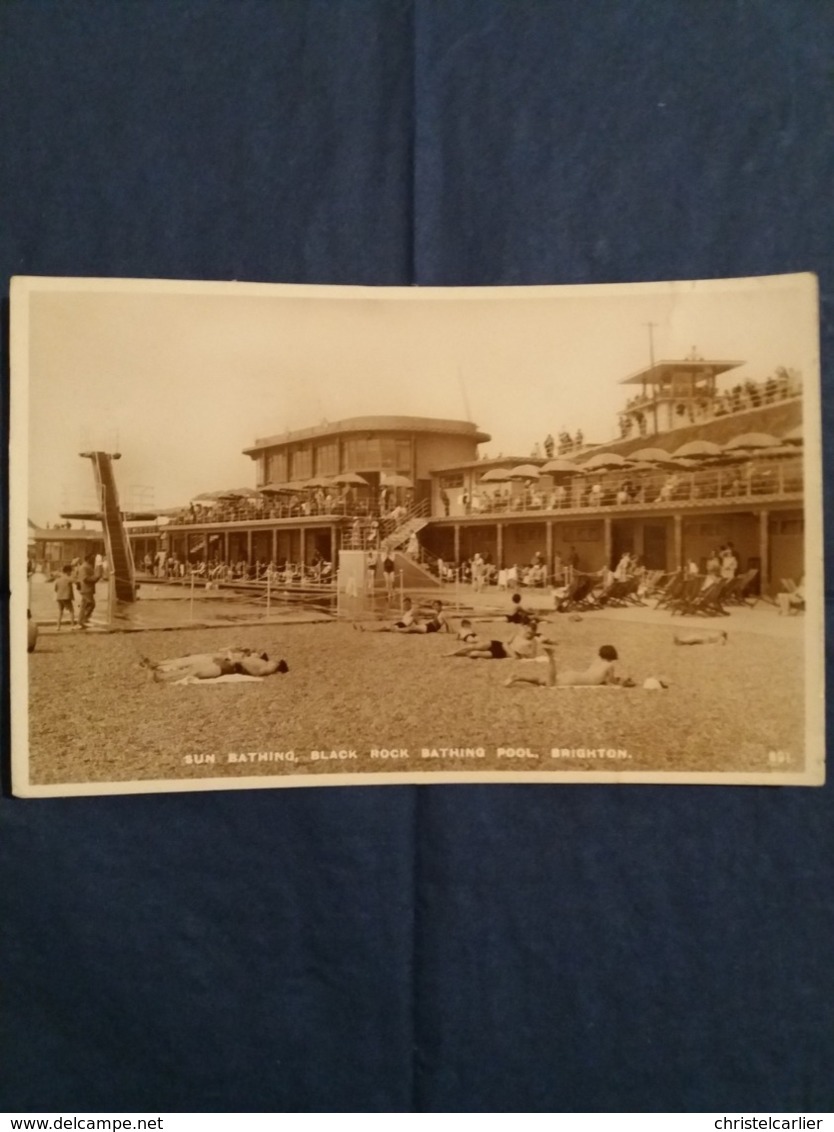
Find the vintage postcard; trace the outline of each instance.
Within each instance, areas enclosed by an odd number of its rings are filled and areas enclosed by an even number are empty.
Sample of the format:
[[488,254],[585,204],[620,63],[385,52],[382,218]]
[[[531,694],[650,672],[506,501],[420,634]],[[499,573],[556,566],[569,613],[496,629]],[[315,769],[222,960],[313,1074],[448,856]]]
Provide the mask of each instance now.
[[631,285],[470,289],[361,288],[24,277],[13,280],[11,304],[11,608],[13,791],[24,797],[150,791],[366,784],[629,782],[818,785],[825,779],[821,428],[817,284],[810,274],[735,280]]

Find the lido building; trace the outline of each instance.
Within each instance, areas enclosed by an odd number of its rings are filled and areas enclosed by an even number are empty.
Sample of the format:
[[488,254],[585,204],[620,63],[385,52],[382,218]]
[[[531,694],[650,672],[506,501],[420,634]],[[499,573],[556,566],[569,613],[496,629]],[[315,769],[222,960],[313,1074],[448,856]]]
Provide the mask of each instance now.
[[622,380],[628,391],[616,419],[620,436],[606,444],[584,444],[562,452],[549,437],[537,455],[481,459],[478,447],[492,438],[471,422],[417,417],[381,416],[357,417],[261,438],[244,450],[254,463],[254,487],[189,504],[170,517],[166,526],[138,527],[130,532],[135,561],[164,550],[185,562],[335,562],[340,548],[370,545],[368,538],[415,562],[407,585],[437,584],[436,559],[456,564],[479,552],[499,568],[526,564],[539,554],[551,573],[558,560],[578,560],[578,569],[590,572],[615,563],[625,550],[640,556],[648,569],[672,572],[692,560],[700,564],[713,548],[732,541],[742,570],[757,569],[760,592],[777,591],[782,578],[799,579],[804,571],[802,392],[800,375],[781,369],[763,381],[726,384],[741,362],[692,358],[657,362]]

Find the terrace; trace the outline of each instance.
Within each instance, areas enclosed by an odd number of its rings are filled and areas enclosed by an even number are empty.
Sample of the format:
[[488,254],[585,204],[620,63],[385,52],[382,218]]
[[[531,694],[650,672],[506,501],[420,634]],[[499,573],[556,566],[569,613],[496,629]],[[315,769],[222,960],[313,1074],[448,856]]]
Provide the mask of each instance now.
[[739,468],[705,468],[697,471],[647,472],[633,473],[626,468],[620,471],[591,477],[577,474],[571,482],[547,488],[538,485],[522,487],[516,485],[473,493],[469,509],[464,517],[475,518],[551,513],[578,515],[609,510],[625,513],[669,509],[709,507],[754,501],[758,504],[801,501],[803,494],[803,470],[801,458],[787,460],[765,460]]

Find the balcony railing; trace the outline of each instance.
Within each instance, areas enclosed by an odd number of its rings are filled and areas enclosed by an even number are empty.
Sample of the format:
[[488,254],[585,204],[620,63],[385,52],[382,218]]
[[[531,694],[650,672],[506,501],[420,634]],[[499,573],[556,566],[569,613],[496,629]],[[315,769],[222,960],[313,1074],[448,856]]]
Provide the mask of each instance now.
[[[499,516],[535,514],[544,512],[583,513],[603,510],[630,511],[675,507],[690,508],[721,503],[734,504],[748,500],[802,500],[803,478],[801,459],[760,461],[745,468],[713,468],[691,472],[630,474],[626,471],[592,478],[578,477],[566,484],[546,491],[534,488],[523,492],[499,488],[494,492],[475,492],[467,510],[452,509],[450,516],[427,514],[427,504],[420,503],[398,516],[393,513],[383,514],[361,503],[334,505],[321,511],[317,505],[271,505],[260,508],[246,506],[184,511],[163,529],[173,532],[187,528],[258,527],[279,520],[317,519],[330,522],[359,521],[363,545],[374,523],[381,542],[413,514],[424,515],[431,520],[492,518]],[[131,536],[151,533],[149,529],[131,529]]]
[[794,463],[789,467],[775,462],[769,467],[759,466],[750,471],[741,472],[730,469],[718,469],[668,475],[648,473],[638,476],[621,473],[617,476],[600,477],[592,482],[583,479],[549,491],[532,490],[520,493],[475,496],[469,510],[462,515],[451,515],[451,519],[505,516],[547,512],[572,513],[606,510],[631,511],[694,507],[742,502],[746,500],[800,500],[803,493],[802,464]]

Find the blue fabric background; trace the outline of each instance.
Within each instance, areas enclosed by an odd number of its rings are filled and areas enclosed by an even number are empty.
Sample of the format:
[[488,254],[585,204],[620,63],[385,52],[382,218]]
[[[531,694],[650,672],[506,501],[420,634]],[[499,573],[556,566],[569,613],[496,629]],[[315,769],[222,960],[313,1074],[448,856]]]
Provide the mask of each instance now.
[[[832,790],[519,786],[275,791],[0,803],[5,1051],[0,1108],[19,1110],[537,1111],[824,1110],[834,1103],[834,876]],[[5,295],[12,273],[433,285],[626,281],[816,270],[822,283],[825,432],[832,426],[832,244],[834,8],[813,0],[708,1],[316,0],[105,3],[7,0],[0,8],[0,269]]]

